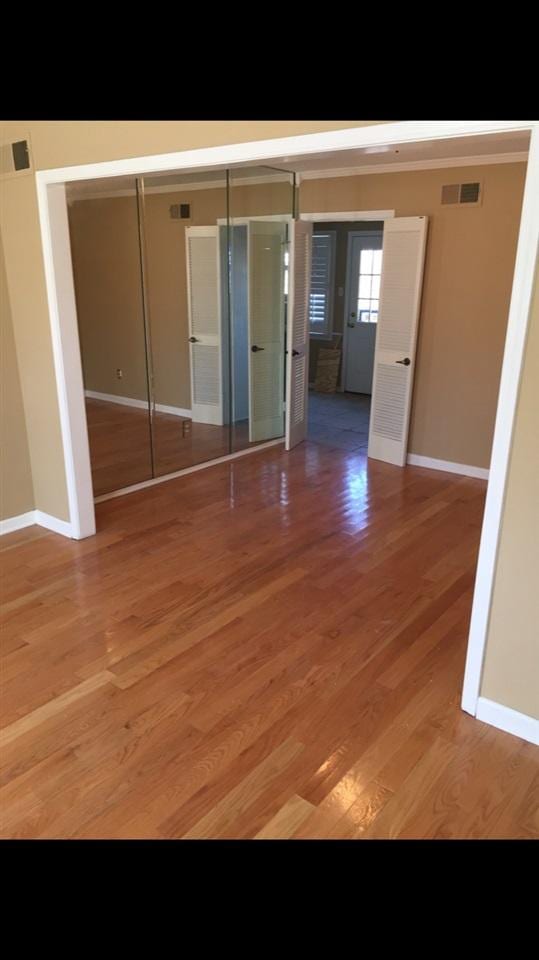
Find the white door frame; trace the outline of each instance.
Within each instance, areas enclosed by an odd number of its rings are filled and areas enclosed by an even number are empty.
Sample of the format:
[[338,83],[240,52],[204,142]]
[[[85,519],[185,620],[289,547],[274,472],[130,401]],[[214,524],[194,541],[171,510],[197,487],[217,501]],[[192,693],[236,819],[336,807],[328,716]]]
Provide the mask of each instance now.
[[83,180],[175,170],[186,172],[199,168],[229,168],[239,164],[278,163],[280,158],[365,148],[515,131],[531,131],[530,146],[494,435],[489,478],[476,577],[462,701],[463,709],[475,715],[478,701],[512,439],[530,309],[539,234],[539,121],[454,121],[399,121],[283,138],[240,143],[37,171],[36,178],[39,216],[69,504],[71,535],[79,540],[96,532],[82,375],[67,214],[65,183]]
[[[352,259],[352,240],[356,237],[367,237],[375,232],[358,230],[348,232],[345,283],[345,289],[343,323],[342,352],[341,378],[340,391],[344,392],[346,381],[347,354],[348,340],[349,339],[347,318],[350,312],[350,286]],[[376,340],[378,325],[376,325],[375,340]],[[382,261],[382,273],[383,271],[383,259]],[[382,234],[382,243],[383,241],[383,232]]]

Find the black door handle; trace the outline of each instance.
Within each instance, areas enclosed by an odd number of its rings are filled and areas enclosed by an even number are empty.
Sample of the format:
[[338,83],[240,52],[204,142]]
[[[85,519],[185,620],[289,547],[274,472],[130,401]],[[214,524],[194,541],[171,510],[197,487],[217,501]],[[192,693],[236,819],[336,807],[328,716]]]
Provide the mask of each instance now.
[[265,348],[257,346],[258,345],[253,345],[251,348],[252,352],[256,352],[263,351]]
[[199,342],[197,338],[193,336],[192,336],[190,337],[189,338],[189,342],[194,343]]
[[292,352],[292,357],[301,355],[299,354],[301,353],[297,350],[293,349]]
[[395,361],[397,363],[402,364],[406,366],[408,366],[412,363],[411,362],[410,358],[407,357],[401,360]]

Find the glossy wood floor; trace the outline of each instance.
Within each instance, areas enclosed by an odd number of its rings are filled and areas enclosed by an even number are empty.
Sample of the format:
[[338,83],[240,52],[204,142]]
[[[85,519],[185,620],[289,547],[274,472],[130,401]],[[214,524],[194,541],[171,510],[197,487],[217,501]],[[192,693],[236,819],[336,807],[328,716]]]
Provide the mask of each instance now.
[[[151,442],[148,410],[87,398],[86,406],[94,496],[99,496],[152,478]],[[248,420],[239,422],[230,430],[228,426],[218,426],[193,422],[187,418],[155,412],[153,422],[154,463],[156,476],[161,476],[256,445],[249,442]],[[191,432],[183,436],[183,423],[188,420]]]
[[76,543],[34,527],[3,538],[3,647],[0,805],[2,837],[61,838],[367,838],[536,837],[539,778],[538,748],[468,717],[459,707],[470,606],[484,496],[484,482],[417,468],[400,469],[308,442],[287,455],[278,447],[98,506],[98,536]]

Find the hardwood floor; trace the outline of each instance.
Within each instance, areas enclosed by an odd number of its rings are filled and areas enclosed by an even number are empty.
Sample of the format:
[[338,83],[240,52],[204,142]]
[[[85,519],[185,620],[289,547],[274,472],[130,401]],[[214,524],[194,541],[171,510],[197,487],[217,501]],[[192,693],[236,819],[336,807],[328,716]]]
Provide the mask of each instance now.
[[[99,496],[152,478],[152,466],[149,415],[148,410],[87,398],[86,406],[94,496]],[[153,437],[155,476],[161,476],[256,445],[249,442],[248,420],[239,422],[232,427],[196,423],[187,418],[156,412],[153,419]],[[188,434],[183,436],[183,424],[187,421],[191,427]]]
[[288,455],[279,447],[98,505],[98,536],[77,543],[35,527],[2,538],[3,598],[0,782],[1,836],[21,838],[365,838],[538,837],[539,751],[535,747],[473,719],[459,709],[467,633],[485,487],[484,482],[417,468],[398,468],[308,442]]

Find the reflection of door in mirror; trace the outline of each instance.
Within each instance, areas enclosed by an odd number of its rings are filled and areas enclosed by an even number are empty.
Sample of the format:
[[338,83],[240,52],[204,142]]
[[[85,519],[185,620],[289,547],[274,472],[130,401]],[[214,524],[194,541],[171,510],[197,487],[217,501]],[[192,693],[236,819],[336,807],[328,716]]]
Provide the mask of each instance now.
[[220,275],[219,227],[191,227],[186,230],[188,306],[191,386],[191,417],[194,423],[212,424],[222,426],[224,422],[223,375],[223,361],[222,296]]
[[148,311],[151,334],[154,407],[153,424],[156,475],[163,475],[227,455],[230,451],[227,333],[222,294],[222,274],[226,280],[227,267],[221,263],[221,230],[227,230],[219,225],[226,216],[226,178],[224,173],[167,174],[144,177],[144,224],[148,285]]
[[284,431],[284,353],[285,331],[284,266],[286,234],[286,224],[278,221],[264,221],[256,220],[248,223],[248,327],[249,351],[249,442],[268,440],[282,436]]
[[285,347],[287,304],[287,237],[294,210],[294,176],[288,172],[266,167],[252,167],[229,170],[229,205],[228,209],[230,333],[231,356],[229,365],[232,384],[231,416],[232,420],[232,451],[284,437],[286,351]]
[[[230,249],[227,243],[227,229],[221,227],[222,263],[226,260],[228,273],[224,275],[222,270],[223,301],[225,305],[224,314],[230,317],[228,322],[230,357],[228,367],[228,374],[231,379],[231,419],[236,439],[243,437],[244,442],[248,442],[249,422],[249,380],[247,282],[247,224],[229,226]],[[228,296],[227,277],[230,284],[230,300]],[[227,371],[227,366],[225,362],[225,376]]]

